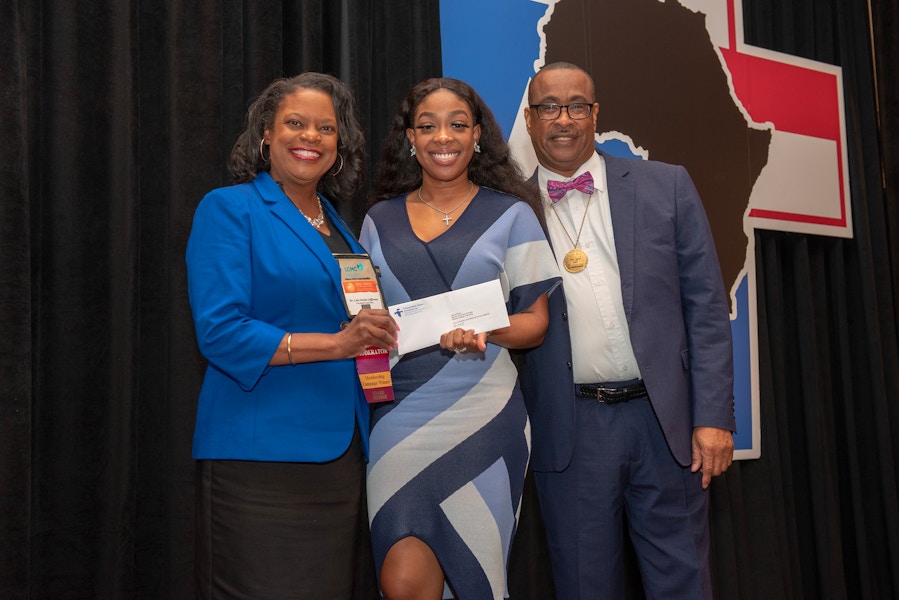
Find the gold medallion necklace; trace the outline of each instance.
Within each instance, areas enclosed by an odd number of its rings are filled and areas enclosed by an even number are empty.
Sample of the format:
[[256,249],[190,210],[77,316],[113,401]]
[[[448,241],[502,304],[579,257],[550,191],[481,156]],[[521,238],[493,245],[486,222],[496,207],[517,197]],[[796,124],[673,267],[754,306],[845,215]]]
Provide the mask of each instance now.
[[440,219],[445,222],[446,227],[450,227],[450,223],[453,219],[449,215],[461,207],[465,202],[469,200],[473,190],[473,181],[471,181],[469,189],[463,200],[453,208],[448,211],[445,211],[431,204],[423,199],[421,191],[421,186],[418,190],[418,196],[420,201],[424,204],[437,212],[444,214],[444,217]]
[[578,273],[584,270],[588,261],[588,255],[577,247],[586,219],[587,213],[593,193],[589,195],[587,204],[584,210],[584,214],[582,221],[578,230],[576,239],[572,239],[565,226],[555,209],[555,204],[550,205],[559,222],[561,227],[573,246],[572,250],[566,253],[563,259],[563,265],[566,270],[571,273]]

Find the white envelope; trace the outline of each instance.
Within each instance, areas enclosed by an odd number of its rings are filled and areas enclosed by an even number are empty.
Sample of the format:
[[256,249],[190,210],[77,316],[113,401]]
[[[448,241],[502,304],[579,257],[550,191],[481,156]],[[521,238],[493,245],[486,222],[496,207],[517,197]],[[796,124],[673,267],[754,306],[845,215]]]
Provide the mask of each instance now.
[[478,333],[509,326],[509,321],[500,280],[495,280],[444,293],[390,306],[389,309],[400,329],[397,354],[403,354],[434,345],[439,344],[441,335],[456,328],[471,329]]

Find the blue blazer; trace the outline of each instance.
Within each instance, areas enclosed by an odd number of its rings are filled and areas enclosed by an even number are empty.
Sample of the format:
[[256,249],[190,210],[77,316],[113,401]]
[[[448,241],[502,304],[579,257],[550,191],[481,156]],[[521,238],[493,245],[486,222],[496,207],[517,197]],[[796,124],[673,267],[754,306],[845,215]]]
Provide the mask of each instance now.
[[[692,429],[697,426],[712,426],[735,431],[733,404],[733,356],[728,303],[710,227],[701,200],[685,168],[657,162],[615,157],[598,150],[606,164],[609,200],[625,310],[632,346],[650,399],[676,462],[687,467],[691,461]],[[574,393],[570,341],[564,290],[558,290],[549,297],[550,324],[543,344],[519,356],[521,383],[531,419],[532,435],[531,468],[538,471],[562,471],[570,464],[574,443]]]
[[[273,461],[324,462],[339,456],[349,447],[357,422],[367,451],[369,412],[352,359],[272,367],[268,365],[286,331],[336,333],[347,316],[342,297],[338,265],[325,242],[266,172],[261,172],[252,182],[213,190],[203,198],[196,211],[186,253],[190,301],[200,350],[209,362],[200,394],[193,450],[195,459],[234,459]],[[364,251],[329,202],[322,203],[336,229],[343,234],[355,252]]]

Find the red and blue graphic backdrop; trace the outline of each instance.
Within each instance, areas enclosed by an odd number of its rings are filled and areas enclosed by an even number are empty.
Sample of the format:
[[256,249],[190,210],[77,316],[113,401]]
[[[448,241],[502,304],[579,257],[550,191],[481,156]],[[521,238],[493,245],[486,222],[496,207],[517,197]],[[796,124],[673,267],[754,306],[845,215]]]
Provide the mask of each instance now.
[[595,79],[599,105],[597,145],[612,154],[682,164],[688,168],[702,197],[713,230],[726,287],[731,291],[731,316],[735,347],[736,459],[760,457],[754,230],[758,228],[844,237],[852,237],[841,70],[837,67],[749,46],[742,42],[742,5],[734,0],[631,0],[622,3],[615,0],[445,0],[441,4],[441,28],[444,75],[465,80],[477,90],[493,110],[526,175],[537,166],[522,119],[528,81],[543,64],[565,60],[585,68]]

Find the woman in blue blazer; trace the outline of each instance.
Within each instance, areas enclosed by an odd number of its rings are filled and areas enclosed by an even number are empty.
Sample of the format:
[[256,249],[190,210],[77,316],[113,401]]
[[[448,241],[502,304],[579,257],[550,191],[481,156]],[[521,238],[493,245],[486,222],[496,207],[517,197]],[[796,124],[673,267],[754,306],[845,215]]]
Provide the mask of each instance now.
[[369,414],[353,360],[369,345],[391,350],[396,344],[396,328],[387,310],[365,310],[349,321],[343,300],[338,265],[333,254],[364,251],[325,196],[347,198],[360,186],[364,139],[356,119],[353,97],[343,83],[328,75],[305,73],[290,79],[277,79],[250,105],[244,130],[233,148],[229,167],[237,185],[210,191],[197,208],[187,249],[189,294],[199,348],[208,361],[198,406],[193,455],[198,462],[195,569],[197,598],[351,598],[357,527],[364,517],[362,497]]

